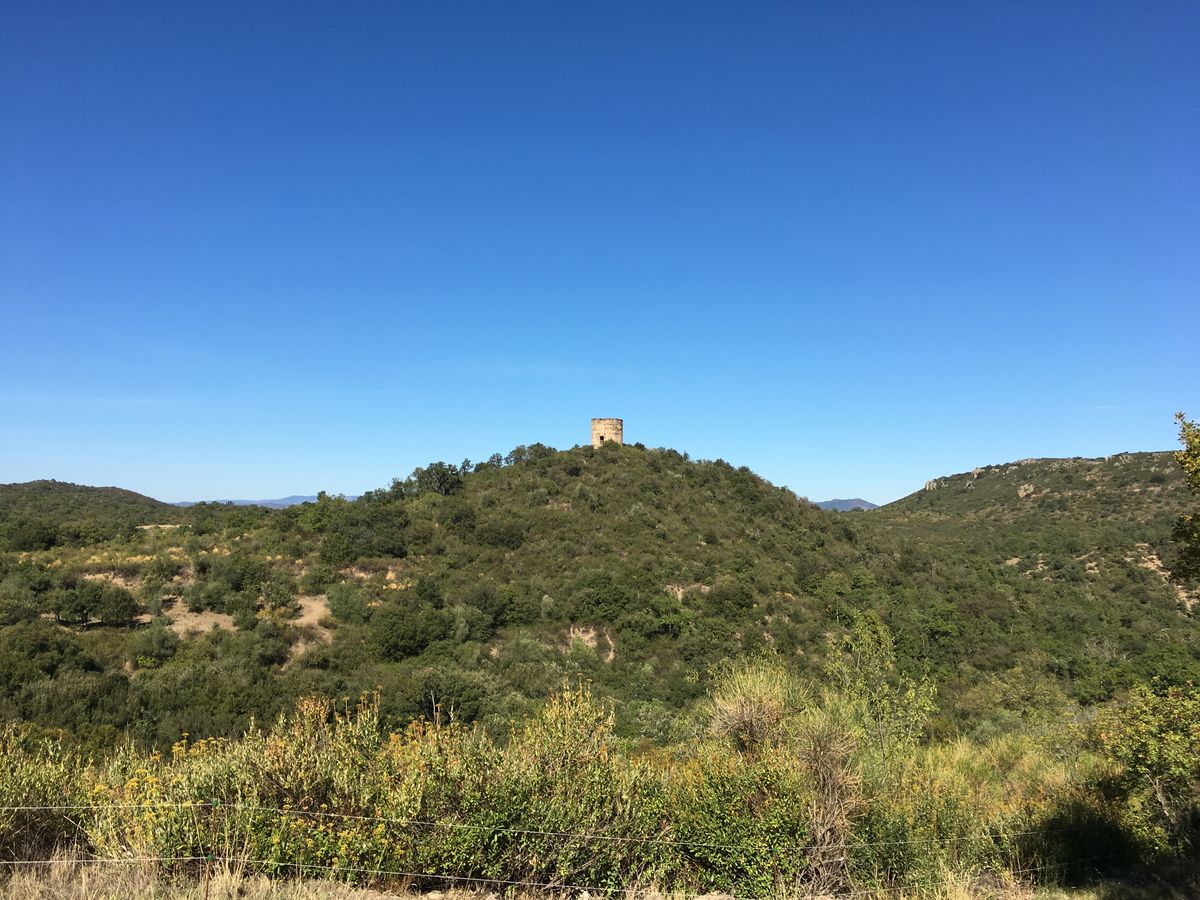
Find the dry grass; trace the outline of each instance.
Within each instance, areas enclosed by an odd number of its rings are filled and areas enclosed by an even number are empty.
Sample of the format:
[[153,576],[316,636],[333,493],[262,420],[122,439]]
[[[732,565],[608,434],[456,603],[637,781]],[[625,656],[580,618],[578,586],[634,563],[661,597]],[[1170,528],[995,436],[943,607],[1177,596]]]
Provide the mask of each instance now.
[[[6,873],[0,868],[0,900],[227,900],[378,900],[401,897],[411,900],[497,900],[497,893],[456,889],[417,893],[401,882],[386,890],[360,888],[327,879],[275,879],[247,872],[235,864],[218,862],[208,879],[166,876],[151,863],[83,862],[65,855],[48,865],[20,868]],[[1035,890],[1011,881],[982,881],[961,874],[919,890],[883,891],[877,896],[897,900],[1184,900],[1195,895],[1190,888],[1159,883],[1142,885],[1107,883],[1081,889]],[[652,891],[636,891],[636,900],[733,900],[727,894],[717,894],[689,897]],[[537,895],[522,893],[509,896],[511,900],[566,900],[566,895]],[[587,894],[571,896],[571,900],[591,900]],[[827,895],[818,900],[836,900],[836,895]]]
[[196,613],[190,611],[182,600],[177,599],[171,606],[164,606],[164,613],[170,621],[170,627],[179,636],[184,637],[194,634],[206,634],[215,627],[231,631],[235,630],[233,618],[227,614],[206,610]]
[[179,897],[183,900],[314,900],[371,900],[397,895],[357,888],[326,880],[273,880],[261,875],[250,874],[228,864],[218,864],[206,884],[203,879],[176,879],[162,874],[154,864],[134,863],[87,863],[65,858],[46,866],[22,868],[0,883],[0,897],[4,900],[144,900]]
[[[423,896],[407,890],[405,885],[397,884],[392,892],[360,888],[327,879],[274,879],[247,872],[235,863],[216,863],[209,879],[165,876],[153,863],[85,862],[67,856],[47,865],[21,868],[9,874],[0,874],[0,900],[147,900],[165,898],[184,900],[340,900],[377,900],[384,898]],[[431,900],[495,900],[495,894],[454,890],[422,895]]]

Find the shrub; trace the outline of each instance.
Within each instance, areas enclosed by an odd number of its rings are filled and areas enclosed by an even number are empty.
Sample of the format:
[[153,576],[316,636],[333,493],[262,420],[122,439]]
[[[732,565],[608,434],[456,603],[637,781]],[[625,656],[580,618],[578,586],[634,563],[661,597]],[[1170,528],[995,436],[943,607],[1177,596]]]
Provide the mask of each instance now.
[[0,860],[48,859],[55,851],[71,847],[84,838],[77,826],[81,811],[90,801],[86,794],[93,773],[78,754],[54,742],[38,741],[28,730],[10,724],[0,727],[0,827]]
[[1093,723],[1091,731],[1092,744],[1118,767],[1117,779],[1130,798],[1133,817],[1146,840],[1162,849],[1183,850],[1192,847],[1200,815],[1200,687],[1169,687],[1138,685],[1123,702],[1106,707]]

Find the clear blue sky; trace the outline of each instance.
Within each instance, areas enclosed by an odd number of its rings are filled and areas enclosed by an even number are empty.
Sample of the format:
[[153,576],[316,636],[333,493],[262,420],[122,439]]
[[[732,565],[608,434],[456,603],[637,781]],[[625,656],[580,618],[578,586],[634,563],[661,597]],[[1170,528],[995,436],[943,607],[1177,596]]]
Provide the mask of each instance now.
[[120,485],[168,500],[365,490],[434,459],[480,458],[534,440],[562,447],[586,441],[590,416],[624,416],[627,439],[745,465],[808,496],[896,499],[937,475],[1028,456],[1096,455],[1175,446],[1174,410],[1200,415],[1200,5],[1193,1],[1040,3],[604,3],[13,3],[5,9],[0,46],[0,482],[43,478]]

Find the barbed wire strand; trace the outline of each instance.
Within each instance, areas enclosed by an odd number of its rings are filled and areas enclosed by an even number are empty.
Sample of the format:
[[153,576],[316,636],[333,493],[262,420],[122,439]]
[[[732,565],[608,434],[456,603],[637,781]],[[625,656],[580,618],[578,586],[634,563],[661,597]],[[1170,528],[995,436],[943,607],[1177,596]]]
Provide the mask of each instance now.
[[148,856],[144,857],[89,857],[85,859],[58,858],[40,859],[0,860],[0,866],[27,866],[69,864],[115,864],[161,862],[195,862],[211,860],[209,856],[183,856],[177,857]]
[[985,835],[960,835],[943,838],[928,837],[877,841],[847,842],[832,844],[811,844],[792,847],[751,843],[731,844],[656,837],[608,835],[592,832],[573,832],[516,828],[505,826],[343,813],[327,811],[212,802],[168,802],[115,804],[71,804],[36,806],[0,806],[0,812],[35,811],[102,811],[163,808],[207,810],[233,810],[315,818],[319,817],[423,827],[493,832],[530,836],[688,847],[693,848],[793,853],[814,850],[844,850],[892,846],[957,844],[967,841],[1056,834],[1068,832],[1070,828],[1032,829],[1014,832],[991,832]]
[[[222,856],[148,857],[102,857],[79,860],[66,859],[0,860],[0,866],[40,866],[60,864],[88,865],[93,864],[118,864],[160,862],[221,862],[227,865],[287,868],[317,871],[353,873],[363,875],[470,883],[541,889],[549,891],[578,891],[605,895],[638,893],[636,888],[613,888],[557,882],[541,882],[478,876],[446,875],[398,870],[309,863],[305,863]],[[832,895],[842,898],[877,896],[958,884],[962,879],[942,879],[891,886],[875,886]],[[1054,863],[1008,871],[1009,875],[1018,877],[1038,872],[1112,858],[1115,854],[1104,854],[1066,862]],[[684,894],[667,891],[664,895],[675,900],[694,900],[705,895],[696,893]]]

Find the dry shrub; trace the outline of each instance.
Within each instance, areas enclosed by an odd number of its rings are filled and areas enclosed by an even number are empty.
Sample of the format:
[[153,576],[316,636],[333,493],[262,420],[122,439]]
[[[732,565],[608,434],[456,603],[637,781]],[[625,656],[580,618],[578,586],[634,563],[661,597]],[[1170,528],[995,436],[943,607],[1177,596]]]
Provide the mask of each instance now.
[[84,839],[77,824],[79,817],[71,806],[88,804],[87,789],[92,773],[90,766],[78,753],[53,741],[37,738],[21,728],[10,725],[0,727],[0,809],[0,830],[0,860],[13,860],[46,858],[57,848],[79,842]]
[[840,709],[812,710],[799,722],[795,732],[796,752],[811,781],[812,795],[810,810],[810,847],[807,866],[802,878],[803,885],[813,894],[827,894],[843,889],[848,883],[848,847],[854,818],[858,812],[861,800],[860,778],[853,764],[853,755],[857,746],[853,726]]
[[728,742],[738,751],[752,753],[784,739],[786,722],[801,711],[809,702],[809,695],[797,678],[777,660],[765,658],[727,664],[716,671],[711,689],[708,713],[708,731],[711,736]]

